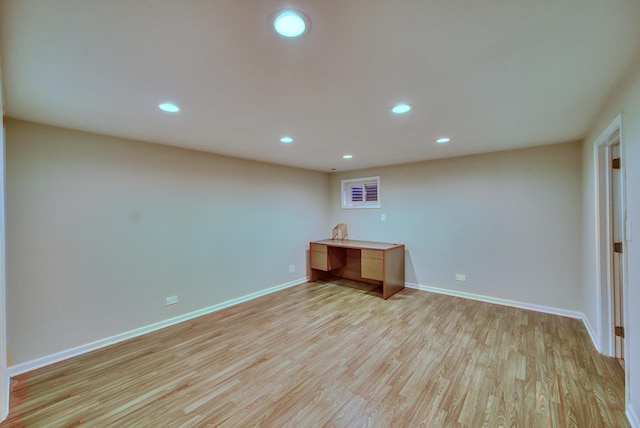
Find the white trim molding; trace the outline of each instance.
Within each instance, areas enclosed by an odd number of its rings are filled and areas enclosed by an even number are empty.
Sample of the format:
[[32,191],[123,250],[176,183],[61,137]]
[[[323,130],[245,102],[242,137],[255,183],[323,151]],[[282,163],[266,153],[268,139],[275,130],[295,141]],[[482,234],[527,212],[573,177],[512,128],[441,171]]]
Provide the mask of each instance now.
[[[305,277],[275,286],[204,308],[106,338],[9,367],[8,375],[12,377],[38,369],[64,360],[81,355],[155,331],[167,327],[205,315],[282,290],[308,282],[309,278]],[[585,315],[581,312],[486,296],[412,283],[405,283],[406,287],[423,291],[500,305],[524,309],[582,320],[591,339],[595,343],[595,332]],[[640,427],[637,423],[638,419],[630,406],[627,406],[627,415],[630,421],[636,421],[634,427]]]
[[[4,420],[8,415],[9,411],[10,389],[10,379],[7,364],[7,338],[6,297],[6,224],[5,201],[5,173],[6,169],[5,146],[5,132],[3,123],[0,127],[0,390],[0,422]],[[3,108],[1,81],[0,83],[0,108]]]
[[[608,164],[608,147],[618,141],[620,146],[621,172],[621,185],[620,190],[622,202],[621,213],[622,239],[626,247],[626,199],[626,147],[623,129],[623,114],[619,113],[612,121],[599,135],[593,142],[594,170],[595,220],[595,230],[596,268],[597,324],[596,328],[599,334],[599,341],[596,345],[599,351],[610,356],[615,356],[615,347],[613,303],[611,273],[604,269],[610,269],[612,258],[610,241],[612,237],[607,233],[601,233],[602,229],[607,230],[611,224],[610,217],[601,217],[601,204],[609,205],[611,201],[611,196],[609,192],[610,169],[606,167],[604,176],[599,164],[601,151],[606,149],[605,159]],[[622,325],[625,326],[629,319],[630,305],[628,301],[629,292],[627,251],[623,251],[620,258],[622,278]],[[627,405],[627,416],[631,424],[640,428],[637,415],[631,406],[631,387],[626,387],[625,392],[625,401]],[[625,361],[631,361],[629,339],[623,339],[623,357]],[[631,368],[629,363],[624,372],[626,386],[631,385]],[[604,189],[604,202],[600,191]],[[604,258],[608,259],[606,263],[602,263]]]
[[627,406],[626,415],[629,422],[632,428],[640,428],[640,419],[636,413],[635,412],[633,406],[629,403]]
[[309,278],[305,277],[296,280],[278,285],[220,303],[142,327],[76,347],[12,366],[8,368],[8,374],[12,377],[25,373],[74,357],[118,343],[167,327],[227,308],[269,294],[307,282]]
[[8,417],[10,408],[10,401],[9,403],[10,395],[10,378],[8,369],[4,369],[2,372],[3,379],[2,380],[2,384],[8,386],[4,392],[3,390],[2,413],[0,418],[0,422],[4,421]]
[[601,349],[601,345],[599,335],[597,334],[597,330],[594,329],[589,320],[583,312],[581,319],[590,337],[592,342],[599,353],[604,354]]
[[589,335],[592,342],[597,350],[597,336],[586,315],[582,312],[547,306],[538,305],[529,303],[504,299],[480,295],[472,293],[458,291],[413,283],[405,283],[405,287],[425,291],[439,294],[463,298],[478,301],[529,310],[577,319],[582,321]]
[[[607,165],[610,158],[600,159],[600,149],[610,146],[614,140],[619,141],[620,145],[622,163],[624,163],[624,147],[622,139],[622,115],[618,114],[612,121],[600,134],[593,143],[593,186],[595,222],[594,226],[596,266],[595,264],[597,307],[597,321],[598,342],[596,346],[601,353],[610,356],[614,356],[614,349],[613,322],[611,287],[609,280],[611,273],[603,269],[609,269],[609,264],[602,266],[602,257],[611,258],[609,242],[609,236],[601,236],[601,226],[609,223],[608,213],[605,214],[606,218],[602,218],[600,210],[601,198],[601,187],[608,188],[609,183],[601,183],[602,180],[608,179],[608,175],[602,173],[600,162],[604,161]],[[626,270],[626,262],[624,256],[622,270]],[[622,172],[623,188],[625,179],[623,167]],[[623,307],[623,318],[628,319],[625,312]],[[623,283],[623,293],[626,293],[626,288]],[[623,189],[623,201],[626,199]],[[608,192],[604,197],[608,198]],[[627,276],[625,271],[623,278]]]

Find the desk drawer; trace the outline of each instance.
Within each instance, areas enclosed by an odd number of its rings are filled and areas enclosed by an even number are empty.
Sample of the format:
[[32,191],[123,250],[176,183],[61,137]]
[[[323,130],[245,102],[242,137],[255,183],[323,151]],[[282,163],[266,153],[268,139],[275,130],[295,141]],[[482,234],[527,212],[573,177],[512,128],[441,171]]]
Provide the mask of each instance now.
[[382,250],[362,249],[361,252],[362,258],[377,259],[383,259],[383,252]]
[[311,268],[324,271],[330,270],[328,268],[328,263],[327,252],[311,251],[310,254],[310,258]]
[[382,259],[368,258],[362,257],[361,262],[361,275],[363,278],[379,280],[384,281],[384,262]]
[[327,254],[327,245],[318,244],[314,243],[310,243],[310,250],[313,252],[321,252]]
[[329,270],[328,265],[328,250],[326,245],[312,244],[310,246],[310,260],[311,268],[314,269],[326,271]]

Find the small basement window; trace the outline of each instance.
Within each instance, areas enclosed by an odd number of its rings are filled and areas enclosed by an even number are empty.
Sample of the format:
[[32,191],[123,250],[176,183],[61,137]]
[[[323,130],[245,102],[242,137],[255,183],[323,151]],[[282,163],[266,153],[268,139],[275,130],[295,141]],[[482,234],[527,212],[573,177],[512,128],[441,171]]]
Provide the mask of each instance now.
[[342,208],[380,208],[380,176],[372,177],[360,178],[341,180],[342,198]]

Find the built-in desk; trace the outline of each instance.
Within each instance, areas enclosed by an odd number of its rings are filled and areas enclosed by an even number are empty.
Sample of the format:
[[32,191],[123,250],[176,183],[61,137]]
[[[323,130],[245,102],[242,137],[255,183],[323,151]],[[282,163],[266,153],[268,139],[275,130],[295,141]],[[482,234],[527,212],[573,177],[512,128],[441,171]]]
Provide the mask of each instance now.
[[383,287],[383,298],[386,299],[404,288],[404,244],[398,244],[350,240],[332,240],[310,241],[310,257],[311,281],[334,276],[380,285]]

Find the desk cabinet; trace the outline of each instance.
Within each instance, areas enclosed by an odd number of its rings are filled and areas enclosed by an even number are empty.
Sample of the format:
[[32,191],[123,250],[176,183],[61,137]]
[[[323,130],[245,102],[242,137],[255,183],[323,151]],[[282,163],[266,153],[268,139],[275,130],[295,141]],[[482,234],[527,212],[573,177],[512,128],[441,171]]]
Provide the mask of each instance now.
[[363,278],[366,278],[383,281],[384,279],[384,252],[380,250],[361,249],[361,274]]
[[404,245],[363,241],[341,240],[325,240],[310,242],[310,258],[311,280],[334,276],[382,285],[383,289],[383,298],[386,299],[404,288]]
[[330,270],[328,266],[328,256],[327,245],[312,244],[310,246],[310,262],[311,268],[324,271]]
[[310,250],[311,268],[322,271],[329,271],[343,267],[346,263],[346,256],[339,251],[335,251],[330,247],[326,245],[312,243],[310,246]]

